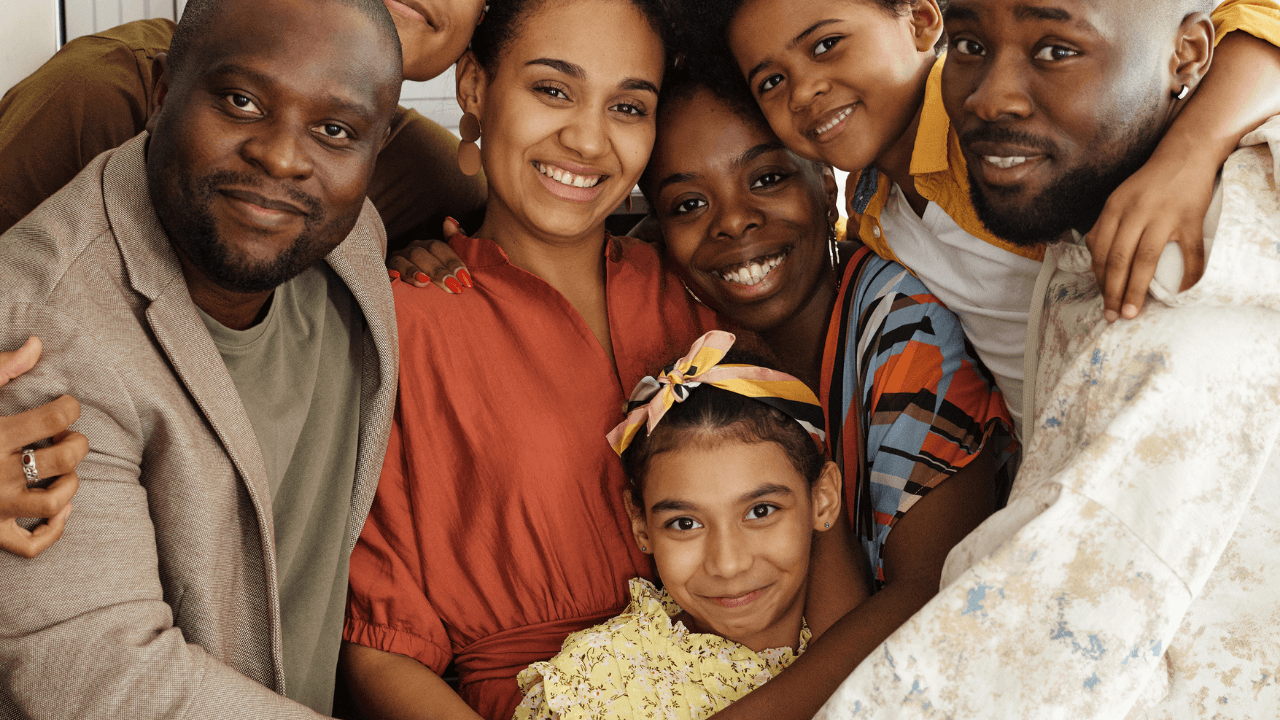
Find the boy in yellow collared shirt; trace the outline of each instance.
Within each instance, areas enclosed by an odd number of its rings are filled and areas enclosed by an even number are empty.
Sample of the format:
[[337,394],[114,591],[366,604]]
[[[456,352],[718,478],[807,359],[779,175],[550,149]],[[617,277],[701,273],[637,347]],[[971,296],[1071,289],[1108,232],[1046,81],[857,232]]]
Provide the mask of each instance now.
[[[992,235],[978,219],[970,200],[966,165],[941,101],[941,70],[946,56],[937,52],[944,25],[939,0],[814,0],[800,4],[783,0],[720,0],[706,4],[706,12],[726,19],[728,44],[771,125],[791,150],[851,172],[849,195],[850,228],[881,256],[904,263],[961,318],[972,344],[995,376],[1017,421],[1020,417],[1026,321],[1043,249],[1016,247]],[[1165,243],[1179,241],[1187,264],[1184,287],[1198,278],[1203,266],[1200,231],[1217,169],[1242,136],[1280,109],[1279,0],[1227,0],[1212,14],[1220,42],[1219,58],[1201,88],[1186,105],[1146,167],[1112,195],[1090,238],[1107,298],[1108,318],[1135,315]],[[1066,53],[1049,38],[1032,51],[1046,73]],[[1038,159],[992,158],[1010,166]]]

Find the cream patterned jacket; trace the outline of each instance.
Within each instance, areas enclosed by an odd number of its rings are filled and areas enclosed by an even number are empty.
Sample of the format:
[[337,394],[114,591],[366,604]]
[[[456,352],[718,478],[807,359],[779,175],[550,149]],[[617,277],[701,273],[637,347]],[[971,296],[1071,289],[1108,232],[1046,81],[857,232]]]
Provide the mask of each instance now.
[[1028,353],[1036,381],[1027,418],[1026,457],[1006,508],[990,518],[950,553],[940,593],[860,665],[819,713],[819,718],[1276,718],[1280,710],[1280,314],[1280,117],[1246,138],[1224,166],[1220,187],[1221,210],[1205,276],[1181,295],[1153,285],[1155,297],[1137,320],[1106,324],[1087,249],[1070,243],[1053,246],[1041,278],[1042,319],[1029,325]]

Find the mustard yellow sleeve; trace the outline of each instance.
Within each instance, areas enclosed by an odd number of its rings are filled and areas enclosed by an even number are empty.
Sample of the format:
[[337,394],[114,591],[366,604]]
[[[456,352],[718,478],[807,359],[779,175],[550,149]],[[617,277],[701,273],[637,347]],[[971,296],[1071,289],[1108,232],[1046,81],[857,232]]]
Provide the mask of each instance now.
[[1215,43],[1220,41],[1228,32],[1243,31],[1273,45],[1280,46],[1280,0],[1225,0],[1211,15],[1216,31]]

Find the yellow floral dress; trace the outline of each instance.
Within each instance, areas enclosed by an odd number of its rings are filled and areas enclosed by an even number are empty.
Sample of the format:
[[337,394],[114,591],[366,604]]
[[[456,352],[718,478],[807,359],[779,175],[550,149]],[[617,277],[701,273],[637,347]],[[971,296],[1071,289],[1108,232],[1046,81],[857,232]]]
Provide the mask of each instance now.
[[630,580],[631,603],[623,613],[600,625],[569,635],[560,653],[548,661],[534,663],[519,674],[518,681],[525,696],[515,714],[515,720],[639,719],[694,720],[712,715],[767,682],[805,650],[811,634],[806,625],[802,631],[798,650],[777,647],[757,653],[744,646],[716,635],[690,632],[681,622],[671,619],[683,612],[672,598],[642,578]]

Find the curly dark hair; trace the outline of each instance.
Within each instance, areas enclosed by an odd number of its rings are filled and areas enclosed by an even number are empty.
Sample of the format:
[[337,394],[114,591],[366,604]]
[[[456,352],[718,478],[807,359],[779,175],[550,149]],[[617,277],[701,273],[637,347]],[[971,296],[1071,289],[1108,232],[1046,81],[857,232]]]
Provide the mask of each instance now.
[[[722,101],[738,116],[767,129],[768,123],[740,72],[728,54],[727,45],[721,53],[705,45],[687,44],[677,37],[674,66],[667,70],[658,103],[657,130],[659,137],[664,131],[663,117],[683,100],[687,100],[703,90]],[[652,193],[652,177],[648,165],[638,182],[639,187],[652,209],[656,200]]]
[[[637,509],[644,513],[643,491],[650,463],[657,455],[684,447],[689,443],[735,441],[753,444],[768,442],[776,443],[785,453],[795,469],[812,485],[817,481],[826,462],[826,456],[806,430],[794,419],[772,406],[748,397],[708,385],[695,388],[684,401],[675,404],[664,416],[651,436],[643,426],[622,456],[624,470],[631,481],[630,498]],[[748,364],[768,367],[756,355],[731,349],[721,364]]]
[[[483,20],[476,28],[471,41],[470,48],[485,71],[492,74],[500,62],[503,54],[520,30],[523,19],[552,0],[491,0]],[[618,0],[629,3],[641,12],[660,39],[669,58],[672,44],[672,24],[667,0]],[[554,0],[559,3],[568,0]]]

